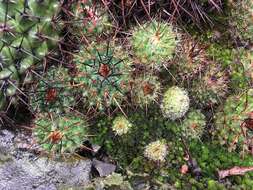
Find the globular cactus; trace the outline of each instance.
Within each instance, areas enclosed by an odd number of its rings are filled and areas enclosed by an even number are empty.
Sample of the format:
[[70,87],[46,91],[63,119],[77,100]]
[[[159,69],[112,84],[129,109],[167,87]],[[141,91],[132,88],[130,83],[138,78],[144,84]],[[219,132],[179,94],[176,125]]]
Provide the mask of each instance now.
[[0,44],[0,70],[1,74],[0,81],[1,87],[0,96],[4,96],[6,100],[11,98],[17,91],[21,92],[20,86],[23,85],[24,81],[27,81],[28,71],[32,66],[41,61],[43,57],[49,53],[49,50],[55,46],[59,40],[58,33],[60,29],[55,27],[57,21],[56,17],[60,9],[60,2],[55,0],[53,1],[46,0],[42,1],[33,0],[29,1],[22,0],[18,1],[8,1],[0,1],[0,35],[1,39]]
[[205,69],[208,62],[206,51],[206,47],[195,40],[194,40],[187,36],[181,38],[180,43],[178,43],[178,46],[176,50],[176,54],[175,57],[171,66],[172,72],[178,80],[188,80],[188,81],[198,77]]
[[146,23],[137,27],[133,32],[131,42],[132,47],[134,56],[136,57],[137,61],[147,66],[154,66],[158,68],[161,67],[164,62],[172,58],[177,44],[176,35],[173,30],[172,26],[166,23],[162,22],[152,21],[154,22]]
[[48,68],[47,72],[43,75],[38,78],[38,82],[32,85],[30,92],[30,103],[34,111],[39,112],[49,112],[62,113],[69,110],[75,106],[75,90],[71,82],[71,78],[68,74],[68,69],[61,67],[53,67]]
[[191,94],[196,102],[201,105],[204,106],[212,106],[219,103],[227,95],[228,91],[228,81],[229,83],[228,77],[228,73],[224,70],[222,69],[220,65],[214,63],[210,63],[205,73],[197,80],[193,81],[193,85],[191,89]]
[[184,120],[182,121],[181,125],[183,132],[183,134],[187,137],[191,139],[198,139],[202,136],[204,129],[206,125],[206,119],[204,114],[200,112],[202,111],[200,110],[191,110],[186,116]]
[[72,154],[77,148],[81,147],[83,142],[87,136],[87,122],[83,119],[81,117],[69,114],[58,115],[52,114],[38,114],[34,122],[33,135],[36,142],[42,149],[44,151],[48,153],[57,155],[66,154]]
[[122,101],[126,98],[125,94],[129,89],[128,85],[130,76],[129,74],[130,66],[131,62],[123,50],[118,46],[113,45],[113,42],[109,44],[105,42],[99,43],[93,43],[86,47],[82,47],[79,53],[74,56],[74,62],[77,69],[77,73],[74,79],[76,86],[78,86],[81,91],[85,102],[90,106],[96,109],[101,110],[112,105],[119,106]]
[[140,76],[133,80],[132,89],[133,100],[135,104],[141,107],[145,107],[152,103],[157,102],[158,102],[159,95],[161,90],[161,85],[159,81],[158,77],[150,75],[146,75],[148,76]]
[[78,1],[74,3],[73,2],[72,9],[73,9],[72,14],[74,16],[74,20],[70,26],[70,32],[74,35],[80,36],[84,35],[91,38],[95,36],[97,37],[98,36],[103,33],[107,33],[111,31],[112,27],[112,24],[110,20],[109,15],[105,9],[105,7],[99,3],[93,0],[89,0],[87,1]]
[[162,112],[164,116],[164,117],[174,120],[178,119],[184,116],[188,110],[189,108],[190,100],[187,91],[179,87],[175,86],[174,86],[172,87],[171,87],[164,93],[162,102],[161,107]]
[[128,133],[129,131],[130,129],[131,131],[132,126],[131,122],[124,116],[118,116],[113,120],[112,129],[115,134],[120,136]]
[[220,109],[215,115],[215,124],[216,128],[215,135],[221,144],[227,146],[229,151],[235,151],[243,152],[252,151],[253,142],[252,139],[252,132],[253,110],[253,89],[250,89],[241,94],[228,97],[225,103],[224,108],[222,106]]
[[144,156],[150,160],[156,162],[164,162],[168,153],[168,148],[166,144],[165,140],[158,140],[153,142],[152,142],[148,144],[145,148],[144,152]]

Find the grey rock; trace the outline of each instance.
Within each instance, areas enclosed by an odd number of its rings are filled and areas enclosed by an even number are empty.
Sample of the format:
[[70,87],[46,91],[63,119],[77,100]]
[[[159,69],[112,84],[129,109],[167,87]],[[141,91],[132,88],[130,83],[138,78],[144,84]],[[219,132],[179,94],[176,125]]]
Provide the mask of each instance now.
[[45,157],[39,157],[27,151],[22,151],[15,146],[15,134],[6,130],[2,130],[4,131],[0,131],[0,190],[57,190],[59,185],[66,185],[72,187],[84,186],[89,183],[89,177],[91,169],[92,164],[91,160],[86,160],[58,161],[51,160]]
[[115,171],[116,167],[114,164],[107,163],[100,161],[96,159],[93,159],[92,164],[92,165],[98,172],[100,177],[104,177],[109,175]]

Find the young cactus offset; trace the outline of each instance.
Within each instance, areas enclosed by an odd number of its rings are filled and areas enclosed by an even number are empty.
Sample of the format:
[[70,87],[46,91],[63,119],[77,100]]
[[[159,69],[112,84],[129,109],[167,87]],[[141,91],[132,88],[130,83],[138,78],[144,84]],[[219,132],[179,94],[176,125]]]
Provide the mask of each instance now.
[[200,110],[192,110],[187,114],[185,119],[183,120],[181,125],[183,132],[184,135],[189,138],[194,139],[198,139],[202,136],[204,129],[206,125],[206,119],[204,114],[202,114]]
[[35,127],[33,133],[35,140],[40,146],[43,150],[49,153],[57,154],[74,153],[75,150],[80,147],[85,139],[86,139],[87,135],[86,129],[87,129],[87,122],[80,117],[74,115],[66,114],[63,115],[39,114],[36,118],[34,123]]
[[144,23],[146,24],[140,26],[135,29],[132,35],[131,43],[133,51],[134,54],[139,62],[148,66],[152,66],[161,67],[163,62],[167,61],[172,58],[177,43],[176,36],[170,24],[154,21],[150,23]]
[[72,109],[75,105],[75,97],[74,88],[71,83],[71,79],[69,75],[68,74],[68,69],[67,69],[63,67],[50,67],[46,73],[39,78],[38,77],[39,82],[32,86],[30,103],[34,111],[39,112],[49,112],[62,113],[68,110],[72,107]]
[[253,89],[250,89],[241,94],[229,97],[226,101],[223,109],[216,113],[215,117],[216,135],[220,143],[227,146],[230,151],[238,150],[241,152],[252,151],[253,145],[252,127],[253,115]]
[[183,89],[176,86],[172,86],[174,87],[170,87],[164,94],[163,101],[162,99],[161,109],[164,116],[164,117],[168,118],[172,120],[175,120],[180,118],[183,117],[188,110],[189,108],[190,100],[187,91],[186,91]]
[[133,100],[135,103],[141,107],[145,107],[152,103],[157,102],[158,102],[159,94],[161,90],[161,85],[158,79],[158,77],[150,75],[148,76],[143,76],[136,78],[133,82],[132,92]]
[[126,98],[125,94],[129,88],[128,89],[129,76],[130,78],[129,71],[131,62],[129,60],[127,56],[121,48],[107,43],[103,42],[101,43],[93,43],[86,47],[82,47],[79,53],[75,55],[74,60],[77,69],[77,73],[74,79],[76,86],[80,87],[82,94],[88,105],[95,108],[102,111],[105,107],[109,107],[113,105],[117,106]]
[[115,134],[120,136],[128,133],[129,131],[132,127],[132,125],[128,119],[123,116],[117,116],[114,120],[112,126],[112,130],[113,130]]
[[145,147],[144,156],[150,160],[152,161],[159,162],[164,162],[168,153],[168,148],[165,141],[163,140],[159,140],[152,142]]

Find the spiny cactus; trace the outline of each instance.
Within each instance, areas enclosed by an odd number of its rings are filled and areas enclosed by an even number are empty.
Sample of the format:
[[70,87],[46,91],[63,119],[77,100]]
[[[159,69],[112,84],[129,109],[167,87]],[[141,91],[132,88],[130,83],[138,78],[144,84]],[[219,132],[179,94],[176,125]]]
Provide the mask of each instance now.
[[87,129],[87,124],[85,120],[80,117],[74,115],[66,114],[62,115],[46,114],[38,114],[34,122],[34,126],[33,133],[36,143],[38,143],[43,150],[49,153],[60,155],[66,153],[74,153],[75,150],[80,147],[87,136],[86,127]]
[[216,135],[220,143],[227,146],[230,151],[239,150],[240,152],[252,150],[252,136],[253,102],[253,89],[250,89],[239,95],[230,96],[226,101],[223,110],[222,108],[216,113],[215,117]]
[[133,99],[134,102],[141,107],[145,107],[150,104],[156,102],[158,102],[159,94],[161,90],[161,85],[158,79],[158,77],[150,75],[146,76],[141,76],[137,78],[134,80],[133,81],[132,89]]
[[24,85],[22,79],[27,80],[22,76],[26,76],[29,68],[39,62],[45,55],[49,53],[49,50],[55,46],[59,39],[58,35],[59,29],[55,27],[56,17],[60,8],[60,3],[57,1],[47,1],[49,0],[39,1],[34,0],[28,1],[23,0],[17,1],[8,1],[0,1],[0,35],[1,39],[0,44],[0,70],[1,74],[0,83],[1,87],[0,96],[3,96],[7,99],[12,96],[18,91],[20,92],[20,85]]
[[232,11],[231,9],[230,23],[234,29],[232,35],[235,35],[243,40],[248,40],[252,41],[253,39],[253,22],[252,18],[253,10],[253,2],[250,0],[236,0],[230,2],[231,7]]
[[164,117],[174,120],[178,119],[184,116],[187,111],[188,111],[190,102],[187,91],[186,91],[183,89],[176,86],[172,86],[174,87],[171,87],[164,93],[162,102],[161,107],[162,112],[164,116]]
[[180,80],[192,80],[192,79],[197,77],[203,72],[206,67],[208,61],[205,49],[206,49],[205,46],[195,41],[189,37],[185,37],[183,38],[182,38],[177,48],[176,52],[177,52],[175,57],[173,60],[173,64],[171,65],[173,69],[176,77]]
[[71,24],[70,29],[70,31],[75,35],[80,36],[84,35],[90,37],[98,36],[104,32],[105,33],[106,33],[112,29],[112,24],[110,21],[109,16],[107,12],[101,4],[93,0],[89,0],[87,1],[78,1],[72,5],[73,9],[72,13],[74,17],[73,26]]
[[222,70],[221,66],[214,63],[210,63],[208,67],[206,72],[204,73],[202,77],[195,81],[193,81],[193,85],[191,89],[191,93],[195,101],[199,104],[205,106],[211,106],[220,103],[220,102],[226,95],[228,91],[228,75],[226,71]]
[[171,25],[161,22],[154,21],[150,23],[145,23],[145,24],[137,27],[133,32],[131,42],[133,52],[137,59],[137,62],[139,62],[148,66],[152,66],[161,67],[162,63],[172,58],[173,54],[174,53],[177,41],[176,39],[176,35],[173,30]]
[[31,89],[31,96],[30,103],[33,108],[34,111],[39,112],[52,112],[61,113],[67,110],[70,110],[70,108],[75,106],[75,90],[72,84],[71,83],[71,79],[69,75],[68,74],[68,69],[67,69],[63,67],[53,67],[55,66],[48,68],[48,70],[45,74],[38,78],[38,83],[34,84]]
[[86,47],[82,47],[79,53],[74,56],[74,62],[77,69],[77,73],[74,80],[82,92],[83,96],[87,102],[88,106],[91,106],[97,109],[102,110],[106,107],[114,105],[118,106],[126,97],[125,94],[128,89],[129,76],[129,67],[131,62],[123,50],[118,46],[113,45],[113,42],[110,44],[103,42],[101,43],[93,43]]
[[157,162],[164,162],[166,157],[168,153],[168,148],[165,141],[163,140],[158,140],[153,142],[152,142],[145,147],[144,156],[148,158],[150,160]]
[[188,113],[187,113],[186,117],[182,122],[181,126],[183,131],[183,134],[188,137],[191,138],[199,139],[202,135],[205,127],[206,126],[206,122],[205,115],[200,112],[202,111],[198,110],[193,110]]
[[112,130],[113,130],[115,134],[120,136],[128,133],[131,128],[132,128],[132,124],[130,122],[126,117],[122,116],[117,116],[114,120],[112,126]]

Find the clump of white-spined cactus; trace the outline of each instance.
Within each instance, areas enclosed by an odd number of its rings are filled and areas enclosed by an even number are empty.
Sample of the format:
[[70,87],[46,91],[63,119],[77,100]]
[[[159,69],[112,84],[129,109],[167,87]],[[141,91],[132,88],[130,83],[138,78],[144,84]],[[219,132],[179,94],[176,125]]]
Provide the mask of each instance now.
[[114,120],[112,125],[112,129],[115,134],[120,136],[128,133],[129,131],[130,129],[131,131],[132,126],[131,122],[124,116],[117,116]]
[[164,116],[164,117],[174,120],[181,118],[185,115],[189,108],[190,104],[190,100],[187,91],[179,87],[175,86],[174,86],[172,87],[171,87],[164,93],[162,102],[161,107],[162,112]]
[[156,162],[164,162],[168,153],[168,148],[165,141],[163,140],[158,140],[153,142],[152,142],[148,144],[145,148],[144,152],[144,156],[150,160]]

